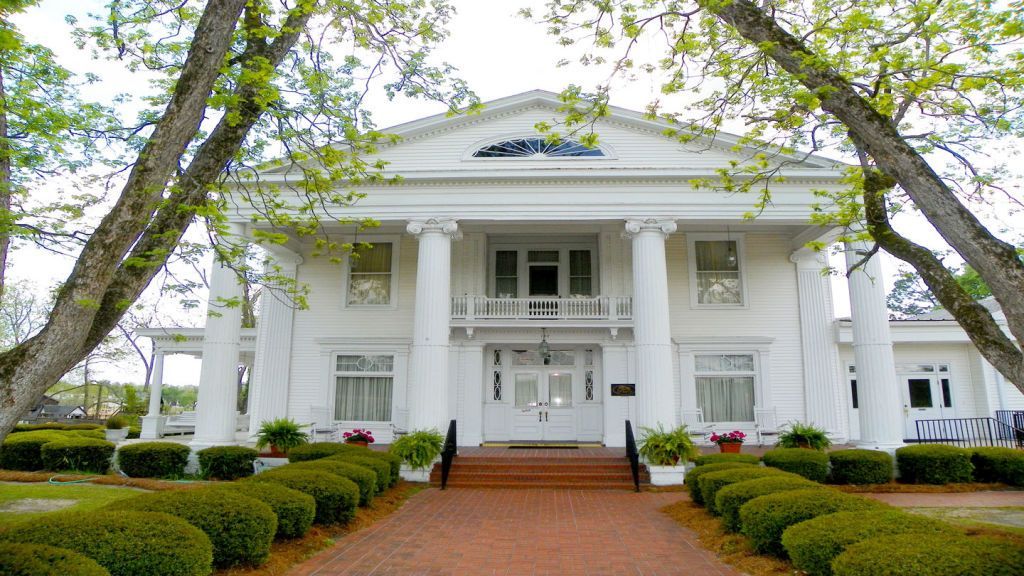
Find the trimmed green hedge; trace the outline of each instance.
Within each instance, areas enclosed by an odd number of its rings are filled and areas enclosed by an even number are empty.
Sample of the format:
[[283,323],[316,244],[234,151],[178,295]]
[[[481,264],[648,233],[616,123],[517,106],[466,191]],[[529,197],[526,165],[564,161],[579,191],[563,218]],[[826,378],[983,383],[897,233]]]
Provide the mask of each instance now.
[[354,518],[359,499],[359,487],[350,480],[323,471],[288,469],[281,468],[256,475],[246,480],[257,482],[272,482],[304,493],[313,497],[316,502],[316,513],[314,523],[321,524],[346,523]]
[[389,486],[393,486],[397,484],[400,478],[400,472],[403,461],[400,457],[389,452],[384,452],[373,450],[369,450],[369,456],[386,462],[389,464],[391,472]]
[[907,446],[896,450],[896,458],[901,482],[931,484],[944,484],[956,482],[971,482],[974,467],[971,461],[971,452],[966,449],[943,445],[928,444],[924,445]]
[[320,460],[301,462],[286,465],[285,469],[307,469],[320,470],[346,478],[350,479],[358,485],[360,493],[360,506],[368,506],[376,495],[378,476],[372,469],[353,463],[330,458]]
[[65,425],[64,430],[100,430],[105,427],[99,424],[93,424],[81,423],[79,424],[71,424]]
[[229,567],[237,565],[260,565],[269,558],[270,546],[277,529],[277,519],[272,509],[258,500],[239,493],[228,493],[220,490],[192,489],[149,493],[112,503],[110,509],[165,513],[180,517],[204,532],[213,544],[213,564],[218,567]]
[[873,510],[886,507],[886,505],[862,497],[846,494],[830,489],[820,487],[815,489],[789,491],[761,496],[748,502],[741,507],[739,513],[742,533],[750,538],[752,546],[758,553],[784,556],[785,552],[781,542],[782,533],[790,526],[820,516],[842,511]]
[[268,482],[257,482],[236,483],[232,482],[214,486],[208,489],[236,492],[261,501],[272,509],[277,518],[277,529],[275,537],[281,539],[302,537],[312,525],[316,512],[316,502],[312,496],[284,486]]
[[167,442],[146,442],[122,446],[117,452],[117,461],[121,471],[131,477],[174,478],[182,478],[191,451],[188,445]]
[[320,459],[342,453],[357,453],[361,454],[370,451],[365,447],[357,446],[341,443],[323,442],[325,443],[311,443],[300,445],[289,450],[288,455],[289,462],[293,463]]
[[878,484],[887,483],[893,479],[893,460],[891,455],[883,451],[859,449],[848,449],[828,453],[831,464],[831,481],[837,484]]
[[712,464],[727,463],[736,463],[736,462],[755,465],[759,464],[760,460],[758,456],[752,454],[734,453],[715,453],[698,456],[694,459],[695,465],[699,467]]
[[77,471],[104,474],[109,470],[115,449],[115,444],[104,440],[89,438],[76,438],[72,437],[53,441],[42,445],[40,452],[43,467],[48,470],[59,471]]
[[0,574],[7,576],[110,576],[109,572],[93,560],[79,553],[69,550],[46,545],[30,544],[2,543],[0,547]]
[[41,544],[69,549],[89,557],[105,568],[113,576],[206,576],[212,572],[212,548],[209,538],[200,530],[178,517],[159,513],[115,511],[91,511],[87,512],[57,512],[15,525],[0,534],[0,541]]
[[377,476],[377,482],[376,493],[379,494],[385,492],[391,484],[391,468],[390,463],[382,459],[361,454],[348,454],[342,453],[328,458],[329,459],[358,465],[373,470]]
[[873,538],[911,533],[918,534],[956,534],[957,530],[950,524],[930,518],[910,514],[900,509],[869,511],[841,512],[820,516],[791,526],[784,531],[781,541],[794,566],[812,576],[832,576],[831,562],[849,546]]
[[973,476],[977,482],[1001,482],[1015,486],[1024,486],[1024,451],[1009,448],[993,447],[986,447],[982,448],[975,448],[972,453],[971,461],[974,466]]
[[201,477],[206,478],[224,480],[234,480],[252,475],[254,471],[254,463],[258,455],[258,451],[254,449],[240,446],[215,446],[197,452]]
[[777,469],[763,467],[758,468],[726,470],[708,473],[701,476],[698,482],[700,489],[702,501],[709,512],[715,515],[719,514],[716,506],[716,497],[718,490],[728,485],[752,479],[773,476],[782,476],[793,477],[795,476]]
[[42,470],[44,466],[41,454],[42,446],[51,442],[70,438],[67,434],[58,430],[41,429],[9,435],[0,447],[0,468],[11,470],[31,471]]
[[1012,541],[989,538],[970,538],[962,535],[950,536],[944,535],[902,534],[894,536],[875,538],[851,545],[832,561],[832,572],[836,576],[1019,576],[1024,565],[1024,546]]
[[691,500],[698,505],[704,505],[704,501],[701,496],[699,480],[702,475],[713,472],[741,468],[760,468],[758,466],[747,463],[735,462],[722,462],[724,463],[708,464],[696,467],[685,474],[684,482],[690,494]]
[[739,482],[724,486],[716,493],[715,508],[722,517],[723,527],[730,532],[739,532],[741,527],[739,516],[739,510],[742,505],[751,500],[760,496],[784,491],[813,488],[819,485],[814,482],[804,478],[778,475],[752,479]]
[[762,460],[766,466],[797,474],[815,482],[823,482],[827,479],[829,458],[826,453],[815,450],[799,448],[777,448],[764,453]]

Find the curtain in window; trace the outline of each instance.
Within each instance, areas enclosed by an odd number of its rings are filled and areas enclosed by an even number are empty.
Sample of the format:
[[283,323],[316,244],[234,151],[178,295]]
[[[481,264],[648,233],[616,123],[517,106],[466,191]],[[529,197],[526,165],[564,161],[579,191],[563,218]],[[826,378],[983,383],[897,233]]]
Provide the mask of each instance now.
[[393,247],[391,243],[377,243],[370,248],[361,250],[351,258],[351,267],[349,285],[348,303],[359,305],[378,305],[390,303],[392,270],[391,269]]
[[539,383],[537,374],[515,374],[515,406],[521,407],[536,406],[539,400]]
[[550,374],[548,382],[549,388],[549,402],[551,406],[572,406],[572,373],[561,373],[559,374]]
[[370,421],[391,421],[391,405],[393,381],[392,377],[361,377],[343,376],[337,378],[337,385],[335,407],[335,420]]
[[742,304],[742,289],[735,241],[694,241],[698,302],[702,304]]
[[708,422],[749,422],[754,421],[754,378],[748,376],[740,377],[708,376],[696,377],[697,401],[703,412],[704,420]]

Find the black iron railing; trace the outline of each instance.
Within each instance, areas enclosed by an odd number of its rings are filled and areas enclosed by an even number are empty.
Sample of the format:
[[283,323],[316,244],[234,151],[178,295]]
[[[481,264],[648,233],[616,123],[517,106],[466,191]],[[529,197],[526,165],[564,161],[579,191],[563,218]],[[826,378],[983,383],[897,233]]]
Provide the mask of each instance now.
[[631,422],[628,420],[625,421],[626,447],[626,455],[629,460],[634,487],[636,492],[640,492],[639,471],[639,456]]
[[997,446],[1015,448],[1024,448],[1024,431],[995,418],[983,417],[981,418],[964,418],[921,420],[916,421],[917,442],[946,444],[963,447]]
[[1024,443],[1024,410],[995,410],[995,417],[998,421],[1017,430],[1017,434],[1016,439],[1020,442]]
[[450,423],[441,453],[442,460],[441,481],[441,489],[445,490],[453,460],[457,454],[457,427],[456,420],[452,419]]

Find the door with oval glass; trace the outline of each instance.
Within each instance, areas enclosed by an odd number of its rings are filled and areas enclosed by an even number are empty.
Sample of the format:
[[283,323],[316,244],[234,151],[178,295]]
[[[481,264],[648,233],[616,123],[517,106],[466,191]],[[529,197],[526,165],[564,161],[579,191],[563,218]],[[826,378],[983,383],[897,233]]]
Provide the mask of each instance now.
[[576,441],[576,417],[573,405],[573,370],[566,367],[538,367],[532,370],[516,371],[512,374],[515,397],[512,422],[512,439],[519,441]]

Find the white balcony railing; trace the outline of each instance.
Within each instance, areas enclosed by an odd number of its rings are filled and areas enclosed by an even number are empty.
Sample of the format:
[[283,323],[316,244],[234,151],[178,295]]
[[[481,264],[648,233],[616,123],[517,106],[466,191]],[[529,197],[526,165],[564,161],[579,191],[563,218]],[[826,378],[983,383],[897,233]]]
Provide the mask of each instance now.
[[603,296],[580,298],[541,297],[521,298],[496,298],[474,295],[452,296],[451,314],[453,319],[468,320],[602,320],[609,321],[630,320],[632,316],[632,298],[628,296]]

